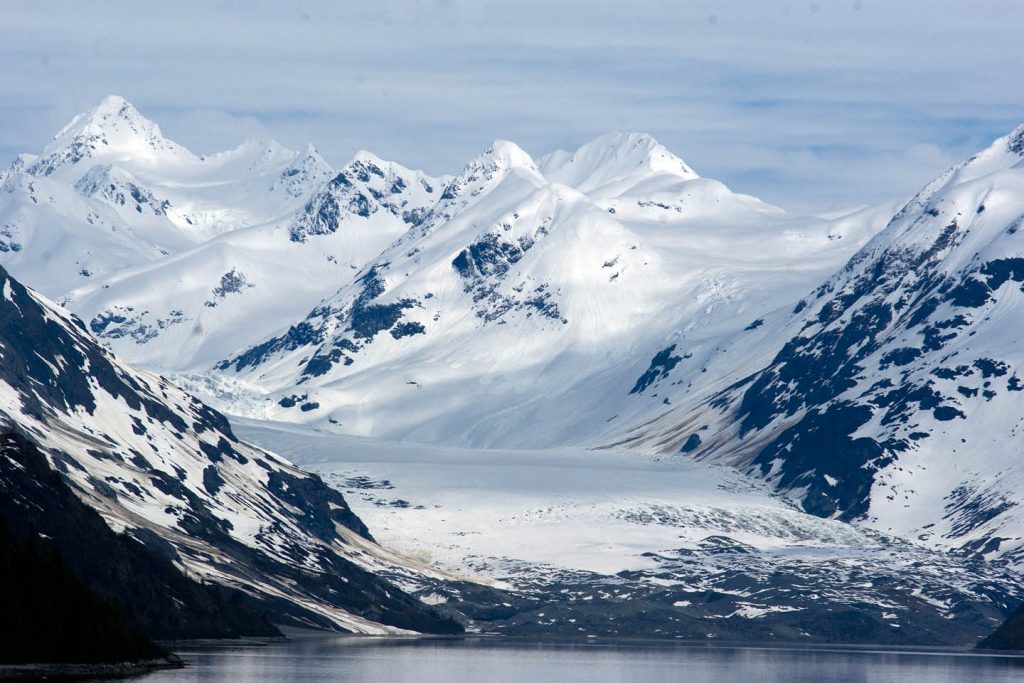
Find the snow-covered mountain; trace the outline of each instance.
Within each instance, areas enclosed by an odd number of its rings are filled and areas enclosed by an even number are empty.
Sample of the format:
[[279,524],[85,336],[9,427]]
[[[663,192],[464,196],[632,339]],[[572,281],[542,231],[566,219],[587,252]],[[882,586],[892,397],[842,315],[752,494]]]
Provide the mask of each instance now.
[[360,151],[354,160],[337,172],[295,212],[280,220],[231,231],[206,241],[193,248],[140,266],[128,267],[112,275],[70,291],[61,301],[89,322],[90,329],[119,354],[134,362],[166,371],[203,370],[246,345],[257,343],[348,282],[359,267],[419,222],[443,188],[443,182]]
[[687,404],[631,435],[631,445],[669,450],[683,448],[698,457],[733,463],[789,492],[808,512],[850,520],[940,548],[1024,561],[1024,469],[1019,462],[1021,430],[1024,425],[1024,349],[1020,342],[1024,303],[1024,125],[929,184],[893,216],[887,228],[848,261],[845,267],[797,303],[770,345],[774,357],[758,373],[732,375],[739,380],[701,405]]
[[91,112],[77,116],[39,157],[22,156],[4,173],[0,204],[0,261],[19,277],[71,308],[88,322],[91,330],[127,360],[162,370],[202,369],[285,325],[350,279],[351,273],[418,222],[443,189],[446,179],[433,178],[361,152],[340,171],[334,171],[312,146],[296,154],[267,139],[251,140],[228,152],[201,158],[162,136],[160,130],[121,98],[109,97]]
[[[70,123],[39,156],[22,155],[0,177],[0,262],[77,314],[84,324],[4,279],[9,335],[19,340],[0,360],[9,391],[3,410],[26,430],[82,496],[119,529],[146,529],[171,544],[181,565],[197,576],[281,598],[302,618],[365,631],[436,618],[367,572],[379,572],[476,628],[522,633],[551,625],[551,632],[642,633],[649,609],[665,634],[692,637],[716,618],[721,637],[829,638],[864,617],[897,633],[898,624],[950,639],[973,637],[1011,610],[1023,595],[1013,567],[1024,561],[1024,470],[1017,463],[1024,365],[1018,345],[1024,280],[1024,126],[934,181],[912,199],[827,217],[797,217],[705,178],[648,135],[616,132],[536,160],[512,142],[497,141],[453,176],[432,177],[363,152],[334,170],[311,147],[297,154],[263,139],[205,158],[186,151],[117,97]],[[245,428],[268,446],[333,452],[322,472],[365,502],[362,510],[400,549],[428,559],[421,565],[376,546],[340,497],[275,456],[238,441],[221,417],[156,375],[130,370],[93,345],[90,334],[126,360],[165,374],[233,415],[294,425]],[[427,489],[488,487],[468,461],[502,456],[517,479],[586,467],[586,452],[517,450],[599,446],[588,478],[599,494],[572,488],[489,492],[507,507]],[[298,576],[304,570],[339,573],[382,600],[385,612],[365,613]],[[395,442],[425,442],[396,470],[344,450],[399,450]],[[610,625],[603,611],[617,592],[641,612]],[[572,557],[552,556],[546,524],[553,518],[566,525],[560,544]],[[594,551],[593,529],[624,539],[607,553]],[[662,475],[689,504],[645,487]],[[623,449],[674,455],[637,465]],[[606,491],[604,469],[638,485]],[[455,582],[448,572],[472,576],[510,592]],[[418,479],[412,460],[421,457],[443,463]],[[509,524],[519,527],[515,553],[501,551]],[[839,572],[854,589],[836,595],[830,585]],[[410,498],[382,499],[385,483]],[[547,624],[538,599],[561,615]]]
[[276,618],[358,632],[379,633],[414,630],[450,632],[459,628],[373,573],[381,566],[402,566],[397,557],[379,547],[339,493],[275,455],[237,440],[225,418],[162,378],[126,367],[95,343],[79,319],[26,289],[0,268],[0,427],[22,434],[42,454],[82,501],[99,512],[113,530],[130,535],[192,578],[241,590],[262,603]]
[[251,414],[298,421],[324,421],[349,433],[474,446],[545,446],[590,442],[613,421],[618,428],[630,412],[650,417],[662,404],[629,396],[652,345],[690,344],[702,355],[727,346],[757,319],[817,284],[880,227],[885,210],[866,211],[839,219],[796,218],[697,174],[647,135],[617,134],[601,137],[572,154],[559,152],[537,164],[515,144],[499,140],[451,180],[425,218],[353,276],[351,281],[278,334],[219,363],[218,370],[272,394],[243,409]]
[[[228,411],[327,424],[346,432],[468,445],[526,446],[593,443],[662,412],[662,400],[631,394],[654,349],[686,343],[706,363],[735,343],[739,349],[764,333],[739,333],[815,286],[881,228],[888,206],[835,218],[795,217],[705,178],[648,135],[612,133],[571,152],[555,152],[537,162],[513,143],[498,141],[454,177],[434,178],[363,152],[333,172],[312,148],[295,155],[264,139],[203,159],[167,139],[129,104],[114,96],[71,122],[39,157],[21,156],[4,175],[7,206],[0,202],[0,216],[11,243],[0,262],[80,316],[95,335],[127,361],[175,376]],[[52,194],[42,203],[32,199],[43,188]]]
[[148,120],[122,98],[111,96],[91,111],[75,117],[38,156],[22,155],[0,176],[0,264],[49,296],[60,297],[76,287],[124,268],[150,262],[185,251],[217,235],[287,216],[302,206],[332,174],[330,166],[311,148],[295,154],[269,139],[253,140],[229,151],[206,157],[196,156],[178,144],[165,138],[156,124]]
[[[989,455],[970,472],[910,486],[907,463],[939,449],[970,453],[976,423],[986,421],[985,438],[1009,440],[1015,433],[1012,293],[982,297],[982,288],[1010,287],[1017,273],[1021,134],[1019,130],[932,183],[901,209],[884,205],[835,218],[795,217],[703,177],[646,134],[611,134],[537,162],[513,143],[498,141],[453,177],[433,178],[362,152],[336,173],[311,149],[295,155],[263,140],[203,159],[170,141],[122,99],[112,98],[71,122],[39,157],[21,156],[3,176],[8,261],[57,293],[100,339],[130,360],[177,377],[233,413],[320,425],[346,433],[465,446],[535,447],[614,444],[722,459],[767,476],[817,514],[870,519],[883,530],[996,553],[992,532],[1015,514],[1009,473],[994,484],[994,472],[1016,471]],[[123,228],[109,230],[58,220],[53,212],[96,206]],[[105,273],[71,277],[68,261],[92,250],[105,258]],[[11,217],[27,225],[57,225],[26,241]],[[25,200],[43,188],[51,192],[49,202]],[[847,454],[820,464],[820,449]],[[998,553],[1021,545],[1007,533]]]

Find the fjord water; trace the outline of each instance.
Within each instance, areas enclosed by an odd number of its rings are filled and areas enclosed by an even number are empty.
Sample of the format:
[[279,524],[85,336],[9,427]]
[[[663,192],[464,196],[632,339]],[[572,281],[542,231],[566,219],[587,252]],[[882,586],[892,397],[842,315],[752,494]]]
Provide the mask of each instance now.
[[145,678],[147,683],[236,682],[338,681],[368,683],[483,681],[490,683],[517,682],[599,683],[680,681],[726,683],[778,682],[793,683],[949,683],[970,680],[974,683],[1017,681],[1024,677],[1024,657],[926,651],[890,651],[848,648],[808,649],[709,646],[676,644],[531,643],[467,639],[377,639],[342,637],[311,637],[263,646],[225,647],[179,651],[189,665],[184,669],[159,672]]

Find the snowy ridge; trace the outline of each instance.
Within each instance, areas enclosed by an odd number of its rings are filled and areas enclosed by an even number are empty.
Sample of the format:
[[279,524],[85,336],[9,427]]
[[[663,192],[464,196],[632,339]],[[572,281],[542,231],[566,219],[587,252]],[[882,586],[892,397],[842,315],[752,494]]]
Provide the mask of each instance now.
[[[79,321],[60,308],[39,298],[0,270],[3,297],[0,303],[0,419],[6,428],[13,425],[37,445],[85,503],[98,510],[110,526],[167,555],[189,576],[240,589],[259,599],[284,620],[361,633],[450,630],[454,627],[367,570],[396,564],[401,558],[379,548],[340,494],[275,455],[238,441],[223,417],[162,378],[127,368],[94,343]],[[415,562],[401,569],[415,573]]]
[[[809,512],[852,520],[929,545],[1020,562],[1024,556],[1024,521],[1020,511],[1023,470],[1013,458],[1022,423],[1019,399],[1024,388],[1024,358],[1017,338],[1024,304],[1024,177],[1022,128],[934,181],[892,218],[888,227],[860,251],[839,272],[798,303],[773,345],[777,352],[763,370],[724,391],[702,407],[692,407],[684,421],[677,412],[645,428],[635,441],[678,448],[698,434],[691,450],[697,457],[733,462],[789,492]],[[693,425],[711,426],[701,435]]]
[[[628,394],[643,369],[638,358],[645,339],[674,340],[697,335],[718,347],[726,332],[738,335],[762,313],[787,305],[803,288],[814,284],[881,226],[882,210],[831,220],[795,218],[696,175],[647,136],[613,135],[588,144],[575,156],[545,162],[568,181],[604,187],[599,201],[562,182],[550,182],[526,153],[511,143],[498,140],[454,178],[425,218],[355,274],[352,280],[280,333],[218,363],[216,368],[265,391],[263,416],[304,422],[323,421],[349,433],[464,445],[546,446],[589,442],[624,410],[656,415],[662,401],[637,405]],[[616,176],[624,194],[613,194]]]
[[608,133],[586,144],[573,153],[560,150],[544,157],[540,162],[540,171],[550,181],[568,185],[591,197],[619,196],[626,193],[640,183],[663,180],[666,175],[672,180],[681,181],[698,179],[698,175],[681,159],[673,154],[649,135],[638,133]]
[[164,216],[171,203],[165,200],[161,201],[156,199],[151,192],[139,186],[133,177],[128,173],[109,165],[97,164],[78,180],[74,187],[82,195],[88,197],[99,197],[111,205],[124,207],[139,214],[149,214],[157,216]]
[[22,155],[0,175],[0,263],[50,297],[61,298],[72,289],[123,269],[181,253],[217,235],[291,216],[328,179],[332,170],[313,149],[294,154],[270,139],[251,140],[230,151],[202,158],[163,136],[159,128],[121,98],[112,95],[91,111],[77,116],[38,157]]

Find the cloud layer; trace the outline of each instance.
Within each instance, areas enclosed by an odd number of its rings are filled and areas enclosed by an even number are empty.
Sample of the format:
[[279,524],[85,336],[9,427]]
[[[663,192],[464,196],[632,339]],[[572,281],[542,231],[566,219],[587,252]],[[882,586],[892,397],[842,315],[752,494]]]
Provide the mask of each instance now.
[[1024,49],[1019,38],[1024,6],[1019,0],[933,1],[882,0],[795,2],[724,0],[713,2],[525,0],[393,0],[368,3],[235,1],[162,3],[39,1],[6,5],[0,29],[0,154],[36,151],[72,116],[112,92],[127,97],[175,139],[202,153],[218,151],[264,131],[295,148],[311,140],[333,163],[342,163],[360,148],[436,173],[453,172],[496,137],[515,140],[535,155],[575,146],[608,130],[641,130],[654,135],[704,175],[719,178],[736,189],[795,210],[815,210],[908,195],[933,176],[1024,120]]

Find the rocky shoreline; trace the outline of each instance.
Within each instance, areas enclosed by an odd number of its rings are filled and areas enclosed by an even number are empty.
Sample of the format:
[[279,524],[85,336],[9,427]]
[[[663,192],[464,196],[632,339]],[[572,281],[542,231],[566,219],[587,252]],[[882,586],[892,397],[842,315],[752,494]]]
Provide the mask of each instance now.
[[77,680],[93,678],[126,677],[135,676],[161,669],[183,668],[185,664],[180,658],[172,654],[163,658],[130,662],[100,663],[72,663],[12,664],[0,664],[0,681],[41,680]]

